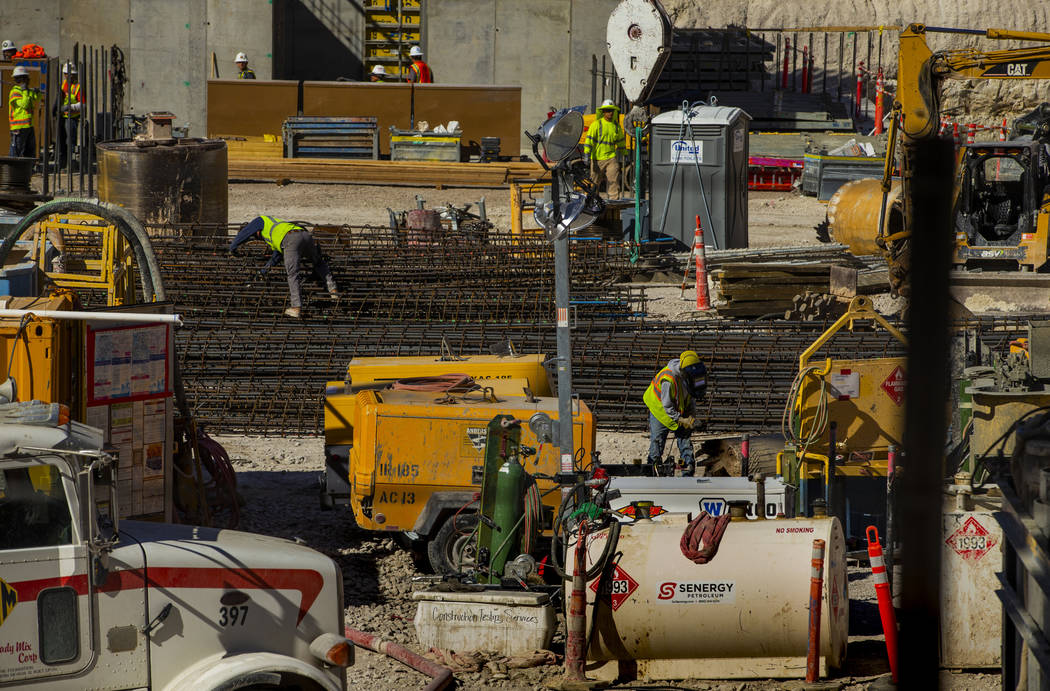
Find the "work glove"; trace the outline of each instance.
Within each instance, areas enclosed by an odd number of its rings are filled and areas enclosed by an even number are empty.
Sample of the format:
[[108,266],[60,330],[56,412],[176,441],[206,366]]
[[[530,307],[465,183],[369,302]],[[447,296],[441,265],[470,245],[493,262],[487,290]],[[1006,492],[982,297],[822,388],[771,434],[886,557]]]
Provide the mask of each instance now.
[[695,423],[695,419],[691,416],[683,416],[679,418],[678,423],[680,427],[686,430],[692,430]]

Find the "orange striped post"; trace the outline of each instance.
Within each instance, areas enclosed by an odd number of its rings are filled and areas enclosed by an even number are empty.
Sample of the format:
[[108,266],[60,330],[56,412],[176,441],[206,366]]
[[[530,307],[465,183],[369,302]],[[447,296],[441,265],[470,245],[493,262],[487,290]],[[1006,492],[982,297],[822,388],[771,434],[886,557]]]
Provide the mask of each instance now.
[[873,575],[887,653],[893,683],[898,683],[897,656],[897,628],[894,610],[892,604],[889,581],[876,526],[869,526],[866,531],[868,552]]
[[710,311],[710,304],[706,264],[706,253],[704,243],[703,230],[701,226],[699,215],[696,215],[696,227],[694,233],[695,263],[696,298],[696,310],[701,311]]
[[1005,117],[1002,122],[1001,128],[999,130],[999,141],[1002,142],[1007,140],[1007,120]]
[[953,139],[956,147],[958,147],[961,141],[960,139],[958,122],[953,122],[952,125],[953,135]]
[[806,682],[810,683],[817,682],[819,675],[821,610],[822,603],[824,559],[825,553],[825,541],[817,538],[813,543],[811,563],[811,574],[809,604],[809,636],[806,673]]
[[566,619],[567,631],[564,666],[566,678],[570,680],[585,680],[585,674],[586,592],[586,548],[587,524],[584,520],[580,526],[576,548],[569,609]]
[[877,73],[876,84],[874,126],[873,134],[878,135],[883,133],[884,107],[884,77],[882,68],[880,67]]
[[968,123],[967,142],[969,144],[974,144],[976,136],[976,123]]

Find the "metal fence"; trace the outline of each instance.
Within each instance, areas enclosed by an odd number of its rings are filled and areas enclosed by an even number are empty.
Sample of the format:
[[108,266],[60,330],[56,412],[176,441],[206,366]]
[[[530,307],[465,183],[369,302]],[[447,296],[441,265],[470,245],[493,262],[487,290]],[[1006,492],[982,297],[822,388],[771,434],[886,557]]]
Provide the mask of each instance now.
[[[95,196],[95,144],[127,136],[123,122],[125,74],[123,51],[119,47],[92,46],[75,44],[71,56],[64,58],[49,58],[41,69],[44,111],[38,127],[38,161],[42,176],[42,194],[52,196]],[[66,98],[74,68],[80,88],[79,99]],[[81,102],[79,113],[65,107],[68,100]]]

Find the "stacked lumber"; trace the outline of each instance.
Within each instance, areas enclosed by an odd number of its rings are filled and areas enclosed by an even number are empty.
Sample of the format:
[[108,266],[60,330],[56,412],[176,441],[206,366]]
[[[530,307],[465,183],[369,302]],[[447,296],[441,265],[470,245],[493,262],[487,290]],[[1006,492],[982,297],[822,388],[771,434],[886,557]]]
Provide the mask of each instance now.
[[266,141],[261,137],[238,137],[219,136],[215,138],[226,140],[229,159],[250,160],[283,159],[283,143],[279,137],[274,141]]
[[518,162],[494,163],[469,163],[402,161],[346,160],[321,159],[241,158],[231,151],[228,164],[229,179],[268,180],[289,180],[303,182],[334,182],[372,184],[396,184],[443,187],[461,186],[506,187],[514,179],[539,177],[543,171],[539,164]]
[[830,264],[769,264],[739,263],[726,265],[712,274],[719,295],[726,303],[716,308],[720,316],[743,317],[756,317],[775,313],[781,315],[793,308],[795,296],[809,292],[826,294],[829,290]]

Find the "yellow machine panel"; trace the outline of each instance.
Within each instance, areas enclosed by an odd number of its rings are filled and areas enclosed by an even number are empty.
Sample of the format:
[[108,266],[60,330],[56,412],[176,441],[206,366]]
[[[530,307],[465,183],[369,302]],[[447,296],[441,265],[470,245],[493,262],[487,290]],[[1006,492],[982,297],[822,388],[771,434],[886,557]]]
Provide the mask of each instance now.
[[484,355],[459,358],[417,357],[375,357],[355,358],[348,364],[345,381],[328,381],[324,413],[326,445],[353,444],[353,423],[356,401],[354,393],[364,389],[380,389],[401,379],[452,374],[470,375],[481,387],[491,387],[495,396],[524,396],[524,387],[528,387],[534,396],[549,396],[553,394],[550,378],[543,364],[545,355],[529,355],[511,356]]
[[[23,320],[16,318],[0,318],[0,379],[9,372],[16,383],[16,401],[38,400],[49,403],[58,402],[74,407],[74,368],[82,359],[79,326],[73,322],[33,316]],[[11,309],[74,310],[72,299],[67,293],[51,298],[16,297],[7,299],[6,308]]]
[[[543,412],[557,420],[558,402],[556,398],[538,398],[531,402],[519,397],[492,401],[475,394],[447,398],[430,393],[392,391],[359,393],[355,412],[353,446],[350,450],[349,471],[352,489],[350,503],[359,526],[372,530],[407,531],[417,530],[417,521],[434,492],[480,491],[480,469],[484,464],[484,454],[488,422],[497,414],[510,414],[526,423],[534,413]],[[540,445],[526,424],[522,426],[521,444],[537,449],[536,454],[525,459],[525,470],[532,474],[555,475],[560,468],[559,450],[550,445]],[[577,458],[588,459],[595,446],[595,422],[591,412],[583,403],[574,417],[574,442]],[[560,500],[556,484],[549,480],[537,479],[544,505],[555,508]]]
[[[831,360],[806,376],[799,390],[797,409],[801,436],[813,435],[814,441],[806,446],[806,460],[829,459],[829,428],[831,421],[836,423],[837,452],[842,458],[836,463],[836,474],[846,476],[885,476],[888,449],[890,445],[901,446],[904,429],[904,403],[905,357],[855,360]],[[822,469],[813,466],[809,472],[819,475]]]
[[839,477],[886,477],[889,445],[899,446],[903,440],[906,374],[904,357],[896,357],[811,361],[818,350],[840,330],[859,320],[872,321],[886,329],[901,342],[906,343],[903,335],[872,308],[870,299],[860,296],[853,299],[846,313],[822,334],[799,358],[799,371],[792,388],[791,410],[785,412],[786,433],[793,452],[778,454],[777,471],[785,476],[827,480],[832,455],[830,445],[831,422],[835,422],[835,475]]

